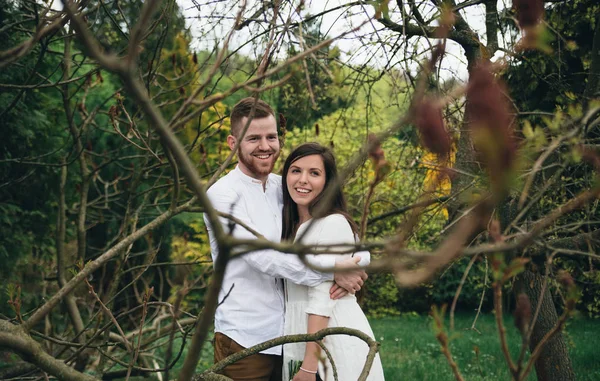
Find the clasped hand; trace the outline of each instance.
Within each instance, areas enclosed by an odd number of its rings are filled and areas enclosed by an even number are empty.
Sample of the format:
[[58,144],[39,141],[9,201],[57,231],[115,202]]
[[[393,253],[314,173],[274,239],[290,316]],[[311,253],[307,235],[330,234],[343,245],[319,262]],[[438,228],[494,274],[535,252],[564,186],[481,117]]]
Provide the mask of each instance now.
[[347,295],[348,293],[353,294],[361,289],[361,288],[368,276],[365,271],[358,266],[361,258],[357,256],[336,262],[335,269],[344,271],[336,271],[334,274],[334,283],[330,290],[330,299],[339,299]]

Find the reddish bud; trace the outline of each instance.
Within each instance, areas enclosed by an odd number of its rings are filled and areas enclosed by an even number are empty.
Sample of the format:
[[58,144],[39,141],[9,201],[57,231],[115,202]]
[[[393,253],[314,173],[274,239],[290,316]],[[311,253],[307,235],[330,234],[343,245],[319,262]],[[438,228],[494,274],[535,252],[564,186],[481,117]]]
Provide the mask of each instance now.
[[196,64],[198,63],[197,53],[195,52],[194,51],[192,58],[193,63]]
[[472,71],[467,89],[466,117],[468,121],[474,143],[480,155],[490,174],[497,176],[506,172],[513,164],[516,154],[516,144],[513,131],[511,109],[506,89],[494,76],[486,63],[477,65]]
[[171,62],[173,67],[176,68],[176,55],[173,53],[171,56]]
[[378,138],[374,133],[370,133],[368,137],[369,145],[369,150],[368,154],[374,165],[375,174],[374,184],[376,184],[383,180],[391,170],[391,166],[390,165],[385,158],[385,153]]
[[119,110],[117,106],[116,105],[112,105],[109,109],[108,113],[112,121],[113,120],[119,115]]
[[287,132],[286,128],[287,124],[287,120],[284,115],[283,113],[279,113],[278,116],[278,121],[280,145],[283,146],[285,141],[285,137]]
[[331,149],[334,149],[335,147],[334,141],[332,140],[330,140],[329,144]]
[[523,336],[527,333],[530,323],[532,315],[531,303],[527,295],[522,293],[517,296],[516,306],[513,314],[514,318],[514,323],[517,328]]
[[285,129],[287,124],[287,120],[284,115],[283,113],[279,113],[279,126],[281,130],[283,130]]
[[435,103],[432,99],[425,98],[416,104],[415,109],[415,123],[420,135],[422,144],[430,151],[440,156],[447,157],[451,151],[452,142],[444,124],[441,107]]
[[489,225],[488,232],[491,238],[494,242],[502,242],[504,241],[504,237],[502,236],[500,223],[497,219],[493,219]]
[[315,135],[318,136],[319,136],[320,131],[319,130],[319,124],[317,123],[315,123]]
[[435,37],[441,39],[447,37],[455,22],[456,18],[452,11],[451,7],[444,6],[441,13],[439,20],[439,26],[436,30]]
[[186,92],[185,93],[185,89],[184,87],[180,87],[179,90],[179,94],[183,96],[184,96]]
[[581,147],[580,150],[583,159],[587,162],[593,165],[596,171],[600,173],[600,157],[596,151],[590,149],[585,147]]
[[544,9],[543,0],[513,0],[513,7],[515,10],[518,23],[521,28],[525,28],[534,26],[538,24],[543,17]]
[[377,137],[373,132],[368,135],[369,149],[368,156],[376,163],[380,162],[385,160],[385,154],[381,146],[381,143]]
[[565,287],[569,289],[575,286],[575,284],[571,274],[566,271],[562,270],[560,270],[557,274],[557,280]]
[[432,55],[430,63],[430,70],[434,70],[433,69],[438,61],[440,61],[445,52],[445,47],[442,43],[438,43],[434,49],[432,53]]

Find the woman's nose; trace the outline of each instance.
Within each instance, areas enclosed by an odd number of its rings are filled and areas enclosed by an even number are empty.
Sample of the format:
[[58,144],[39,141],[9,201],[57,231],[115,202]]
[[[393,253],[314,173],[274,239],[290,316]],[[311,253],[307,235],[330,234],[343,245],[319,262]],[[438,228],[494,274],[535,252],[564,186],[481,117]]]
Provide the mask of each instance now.
[[307,175],[304,171],[301,175],[300,180],[298,180],[302,183],[307,183]]

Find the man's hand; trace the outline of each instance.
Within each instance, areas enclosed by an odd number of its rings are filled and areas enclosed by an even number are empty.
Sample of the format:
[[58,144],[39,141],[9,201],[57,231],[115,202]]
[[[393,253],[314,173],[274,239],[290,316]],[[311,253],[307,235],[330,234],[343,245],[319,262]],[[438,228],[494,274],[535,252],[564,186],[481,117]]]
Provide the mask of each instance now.
[[335,268],[340,270],[347,269],[353,269],[355,270],[348,271],[336,272],[334,275],[335,284],[330,288],[330,298],[335,300],[345,296],[349,293],[353,294],[361,289],[361,288],[368,276],[365,271],[361,269],[358,265],[361,258],[358,256],[357,256],[336,262]]

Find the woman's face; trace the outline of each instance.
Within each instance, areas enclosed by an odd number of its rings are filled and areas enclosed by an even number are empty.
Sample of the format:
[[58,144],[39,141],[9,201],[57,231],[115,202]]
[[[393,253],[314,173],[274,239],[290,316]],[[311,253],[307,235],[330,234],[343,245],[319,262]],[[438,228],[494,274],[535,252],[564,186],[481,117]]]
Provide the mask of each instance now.
[[314,199],[323,191],[326,181],[326,175],[323,160],[320,155],[316,154],[303,157],[295,161],[291,164],[285,180],[287,185],[288,190],[292,199],[298,206],[298,208],[307,208]]

